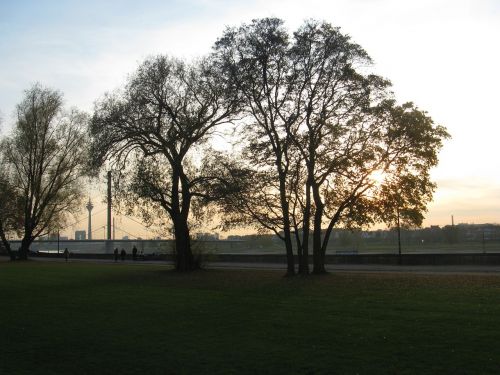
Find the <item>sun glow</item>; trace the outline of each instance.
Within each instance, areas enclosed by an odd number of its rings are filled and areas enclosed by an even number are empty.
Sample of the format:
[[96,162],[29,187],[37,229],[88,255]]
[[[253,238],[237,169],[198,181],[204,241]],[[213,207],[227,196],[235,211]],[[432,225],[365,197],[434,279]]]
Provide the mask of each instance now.
[[373,172],[372,172],[370,176],[370,178],[374,183],[375,186],[379,186],[383,184],[386,178],[386,174],[383,171],[377,170]]

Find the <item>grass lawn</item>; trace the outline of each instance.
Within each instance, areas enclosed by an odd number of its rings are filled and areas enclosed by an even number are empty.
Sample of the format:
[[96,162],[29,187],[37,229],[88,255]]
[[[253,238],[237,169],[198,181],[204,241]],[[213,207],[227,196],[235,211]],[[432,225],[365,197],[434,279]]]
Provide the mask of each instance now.
[[500,275],[476,275],[338,274],[305,278],[283,278],[281,272],[261,271],[212,270],[180,275],[162,266],[32,262],[22,263],[0,262],[0,374],[377,374],[500,374]]

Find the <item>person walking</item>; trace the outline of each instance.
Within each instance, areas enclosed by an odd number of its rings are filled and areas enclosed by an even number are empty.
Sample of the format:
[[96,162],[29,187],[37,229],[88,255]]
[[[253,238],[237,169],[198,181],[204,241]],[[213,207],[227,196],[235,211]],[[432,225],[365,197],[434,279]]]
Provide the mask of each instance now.
[[118,257],[119,253],[118,248],[115,248],[114,251],[114,259],[116,263],[118,261]]
[[65,248],[64,253],[65,261],[68,262],[69,256],[69,252],[67,248]]
[[135,245],[134,246],[132,252],[134,262],[135,261],[137,260],[137,253],[138,251]]
[[126,252],[124,248],[122,248],[121,253],[121,260],[124,261],[126,257]]

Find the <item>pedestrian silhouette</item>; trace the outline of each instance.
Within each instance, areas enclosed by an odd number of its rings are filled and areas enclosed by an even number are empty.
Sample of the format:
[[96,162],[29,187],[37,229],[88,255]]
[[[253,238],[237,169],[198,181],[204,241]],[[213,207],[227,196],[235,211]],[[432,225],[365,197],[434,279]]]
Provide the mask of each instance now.
[[137,251],[138,251],[136,247],[137,246],[134,246],[132,251],[133,257],[134,262],[137,258]]
[[65,261],[67,262],[69,258],[69,252],[67,248],[65,248],[64,253]]
[[124,261],[126,257],[126,253],[125,249],[122,248],[120,255],[121,253],[121,260]]
[[119,253],[118,248],[115,248],[114,251],[114,259],[116,263],[118,261],[118,257]]

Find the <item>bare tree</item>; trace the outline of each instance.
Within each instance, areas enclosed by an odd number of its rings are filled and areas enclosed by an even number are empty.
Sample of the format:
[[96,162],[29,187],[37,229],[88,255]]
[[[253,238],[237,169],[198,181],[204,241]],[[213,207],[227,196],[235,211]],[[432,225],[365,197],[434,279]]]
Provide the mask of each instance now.
[[80,180],[84,174],[86,162],[85,134],[84,130],[87,120],[85,115],[75,110],[64,112],[62,106],[62,95],[56,91],[36,85],[26,91],[24,99],[17,107],[17,121],[11,135],[4,140],[2,151],[10,188],[13,189],[14,196],[19,198],[22,209],[22,239],[19,257],[26,260],[32,242],[38,237],[58,228],[63,224],[67,214],[78,211],[82,194]]
[[137,203],[144,218],[148,221],[162,213],[167,215],[172,222],[176,248],[176,268],[180,271],[188,271],[197,267],[191,250],[189,220],[196,205],[210,199],[202,187],[209,177],[198,167],[202,162],[202,147],[218,127],[231,121],[239,109],[239,101],[229,82],[218,72],[214,61],[204,60],[189,66],[180,61],[163,56],[146,59],[129,80],[124,90],[113,95],[108,95],[97,105],[92,123],[93,146],[96,165],[101,165],[108,159],[116,168],[127,172],[122,174],[122,192],[129,192],[127,199]]

